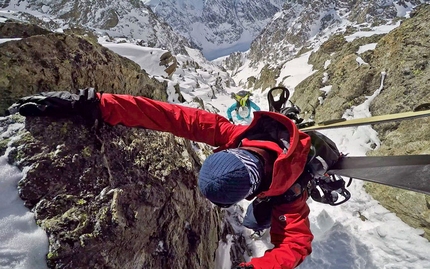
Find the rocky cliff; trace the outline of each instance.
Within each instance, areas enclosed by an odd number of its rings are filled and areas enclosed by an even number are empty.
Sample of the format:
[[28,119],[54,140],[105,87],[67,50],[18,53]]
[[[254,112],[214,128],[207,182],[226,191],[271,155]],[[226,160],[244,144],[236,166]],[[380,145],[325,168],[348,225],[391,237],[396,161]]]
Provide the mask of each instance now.
[[[102,126],[97,134],[78,117],[63,119],[21,117],[15,115],[3,118],[0,122],[0,131],[16,123],[25,123],[25,128],[14,128],[14,132],[2,135],[0,139],[0,152],[4,153],[9,142],[13,141],[8,152],[8,161],[26,171],[26,177],[19,182],[19,193],[25,204],[35,215],[36,223],[46,231],[49,241],[49,251],[46,258],[49,268],[214,268],[216,250],[221,232],[221,221],[220,212],[201,196],[196,185],[196,177],[201,161],[196,152],[197,148],[205,155],[211,148],[169,134],[134,128]],[[45,33],[28,24],[28,37],[0,44],[1,74],[0,78],[1,106],[5,108],[19,97],[41,91],[62,90],[72,91],[81,87],[92,87],[109,92],[142,95],[161,100],[166,99],[165,85],[151,78],[133,62],[116,54],[85,37],[74,34]],[[19,25],[18,32],[26,27]]]
[[297,1],[290,0],[285,2],[281,12],[279,12],[252,43],[248,57],[255,66],[262,61],[266,63],[274,64],[278,64],[290,59],[296,55],[302,47],[307,47],[320,40],[324,40],[325,36],[330,29],[334,29],[347,20],[353,25],[365,24],[376,25],[383,24],[400,16],[404,16],[403,12],[407,8],[420,4],[422,1],[418,0],[406,1],[353,1],[347,0],[313,1],[309,0]]
[[[403,21],[399,27],[385,35],[376,35],[369,37],[358,38],[348,43],[343,35],[335,35],[323,44],[319,50],[310,56],[309,63],[313,64],[316,72],[296,87],[291,101],[303,108],[311,109],[309,104],[316,108],[317,121],[321,121],[341,117],[346,110],[362,103],[381,86],[381,72],[386,73],[382,91],[370,105],[370,112],[374,115],[379,115],[413,110],[417,105],[430,101],[429,82],[430,77],[429,58],[429,48],[430,38],[427,33],[429,28],[430,4],[421,6],[411,14],[411,18]],[[430,119],[426,118],[393,123],[380,124],[373,127],[378,131],[381,142],[380,147],[369,153],[373,155],[391,155],[430,154],[430,144],[429,127]],[[385,207],[394,212],[403,220],[410,225],[424,230],[426,238],[430,239],[430,197],[425,195],[368,183],[366,190]],[[359,48],[367,44],[374,44],[376,49],[359,52]],[[326,86],[331,86],[331,91],[327,95],[321,89]],[[322,98],[322,104],[318,98]],[[324,65],[329,62],[328,66]]]
[[[104,126],[97,137],[88,127],[80,124],[80,119],[54,120],[46,118],[26,118],[25,128],[14,134],[21,137],[12,144],[13,150],[8,154],[9,161],[22,169],[27,169],[26,177],[19,182],[20,197],[35,214],[36,221],[47,233],[49,240],[48,267],[53,268],[177,268],[213,268],[214,256],[217,245],[220,219],[216,210],[210,210],[209,202],[201,197],[196,186],[196,176],[200,162],[190,141],[176,138],[171,135],[119,126],[115,127]],[[23,117],[15,116],[0,122],[1,126],[23,121]],[[1,143],[4,147],[9,138],[3,138]]]

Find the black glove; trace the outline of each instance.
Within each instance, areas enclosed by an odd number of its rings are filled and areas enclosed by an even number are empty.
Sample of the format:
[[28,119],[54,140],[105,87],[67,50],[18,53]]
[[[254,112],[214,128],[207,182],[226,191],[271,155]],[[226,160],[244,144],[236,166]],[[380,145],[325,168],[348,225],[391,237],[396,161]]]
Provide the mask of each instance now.
[[93,88],[81,89],[78,94],[74,94],[65,91],[53,92],[44,92],[34,95],[21,98],[14,104],[7,109],[6,114],[7,115],[13,114],[18,112],[24,116],[44,116],[63,117],[77,115],[83,116],[85,120],[93,121],[101,118],[101,114],[99,106],[101,100],[96,96],[96,92]]

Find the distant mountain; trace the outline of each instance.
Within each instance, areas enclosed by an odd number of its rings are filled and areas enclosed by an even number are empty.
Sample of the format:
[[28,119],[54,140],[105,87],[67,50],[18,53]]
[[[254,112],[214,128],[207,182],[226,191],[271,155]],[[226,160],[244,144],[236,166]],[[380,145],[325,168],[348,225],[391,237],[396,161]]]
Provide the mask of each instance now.
[[[175,54],[187,54],[185,46],[199,48],[205,57],[210,60],[236,52],[250,51],[245,56],[235,57],[243,61],[247,59],[253,67],[261,63],[278,65],[293,58],[302,49],[311,49],[325,41],[333,30],[341,32],[383,24],[402,16],[413,7],[427,1],[421,0],[382,0],[364,1],[336,0],[229,0],[206,1],[196,0],[121,0],[109,3],[103,0],[86,1],[22,0],[9,0],[0,2],[0,7],[4,10],[11,10],[13,15],[34,23],[43,24],[52,30],[56,28],[85,27],[114,38],[122,38],[146,46],[166,49]],[[239,63],[230,60],[228,64],[238,67]]]
[[248,50],[251,42],[261,32],[276,13],[281,10],[284,0],[225,0],[213,1],[191,0],[180,0],[176,1],[168,0],[147,0],[142,2],[150,6],[156,14],[163,18],[174,30],[185,37],[197,47],[201,49],[206,58],[212,59],[229,54],[236,51],[244,51]]
[[248,50],[251,43],[271,20],[274,15],[281,10],[284,0],[223,0],[217,1],[183,0],[174,1],[168,0],[124,0],[109,2],[101,0],[87,1],[21,0],[0,1],[0,8],[5,10],[12,11],[13,15],[34,23],[43,24],[51,28],[80,27],[84,26],[101,33],[105,33],[112,37],[122,37],[128,39],[143,40],[142,45],[152,47],[166,48],[176,53],[180,52],[185,53],[184,46],[199,48],[207,59],[212,59],[230,54],[231,52]]
[[282,62],[291,58],[304,46],[308,46],[311,39],[319,35],[320,39],[329,28],[343,27],[356,24],[384,24],[389,20],[404,16],[406,11],[417,5],[426,1],[422,0],[398,1],[389,0],[373,1],[327,0],[260,0],[224,0],[216,1],[182,0],[175,1],[167,0],[144,0],[144,3],[150,6],[156,14],[163,18],[175,31],[185,37],[194,45],[202,51],[206,58],[211,59],[237,52],[250,50],[249,57],[254,64],[261,60],[268,62]]
[[10,0],[6,1],[0,1],[0,9],[11,11],[2,14],[15,17],[39,24],[54,30],[54,28],[85,27],[98,32],[102,35],[106,34],[112,37],[138,41],[142,46],[165,48],[175,53],[187,53],[183,46],[191,46],[184,38],[174,32],[172,28],[162,20],[159,20],[157,15],[153,13],[151,9],[141,1],[128,0],[112,1],[97,0],[89,1],[67,1],[45,0]]
[[360,26],[365,27],[373,26],[386,23],[396,18],[405,16],[407,10],[411,10],[413,6],[426,2],[421,0],[399,1],[388,0],[376,1],[323,0],[308,0],[296,1],[288,0],[284,5],[282,11],[274,16],[259,36],[252,43],[248,57],[255,65],[262,61],[269,63],[281,63],[292,58],[302,47],[312,46],[312,39],[319,38],[315,42],[320,43],[329,37],[325,36],[329,29],[339,28],[339,31],[345,31],[347,27],[356,28]]

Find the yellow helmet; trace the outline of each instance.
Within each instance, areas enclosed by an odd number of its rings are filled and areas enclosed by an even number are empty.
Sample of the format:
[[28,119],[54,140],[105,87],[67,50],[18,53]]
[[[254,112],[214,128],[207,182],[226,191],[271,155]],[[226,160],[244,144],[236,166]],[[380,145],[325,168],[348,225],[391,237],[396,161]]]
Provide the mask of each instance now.
[[253,95],[250,92],[246,91],[241,91],[236,94],[234,94],[233,98],[237,101],[240,107],[242,107],[246,106],[250,96]]

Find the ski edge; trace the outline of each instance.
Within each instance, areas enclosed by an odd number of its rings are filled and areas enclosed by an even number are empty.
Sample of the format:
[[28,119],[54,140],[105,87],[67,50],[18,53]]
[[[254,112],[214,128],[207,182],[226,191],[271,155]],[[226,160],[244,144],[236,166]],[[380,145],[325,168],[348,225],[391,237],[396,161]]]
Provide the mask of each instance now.
[[[424,194],[430,195],[430,178],[424,176],[422,175],[427,175],[430,170],[430,155],[401,155],[399,156],[359,156],[345,157],[341,159],[328,170],[328,173],[330,173],[345,177],[349,177],[355,179],[384,185]],[[385,173],[386,172],[388,168],[389,173]]]

